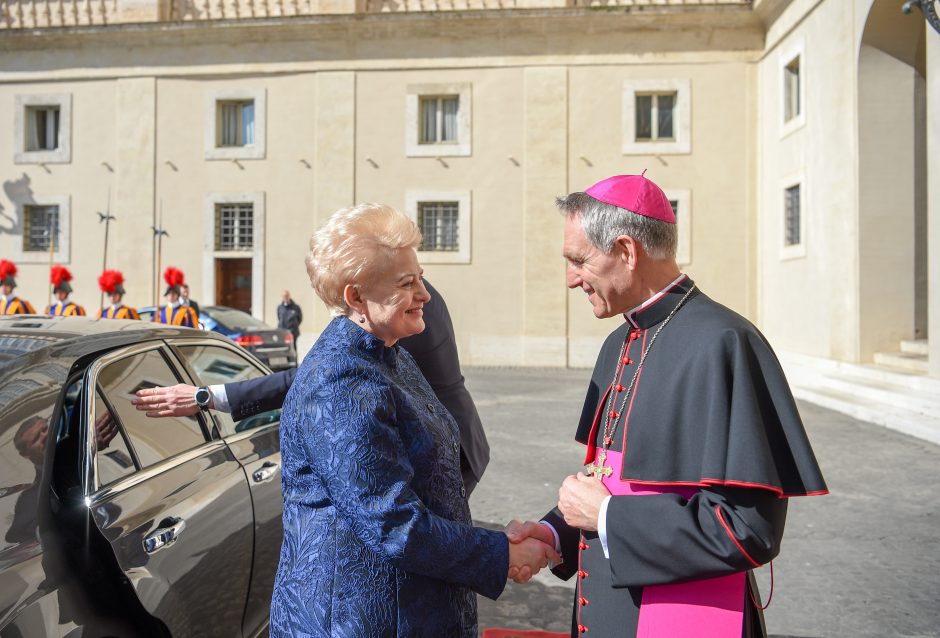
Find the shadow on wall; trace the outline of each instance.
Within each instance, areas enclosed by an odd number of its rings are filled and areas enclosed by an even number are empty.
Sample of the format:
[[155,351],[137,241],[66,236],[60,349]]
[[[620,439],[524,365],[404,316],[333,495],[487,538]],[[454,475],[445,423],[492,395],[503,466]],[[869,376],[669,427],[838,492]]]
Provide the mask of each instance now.
[[[31,179],[25,172],[20,179],[4,181],[3,187],[7,201],[26,205],[35,203],[31,186]],[[22,216],[17,214],[16,209],[8,213],[0,202],[0,234],[22,235]]]

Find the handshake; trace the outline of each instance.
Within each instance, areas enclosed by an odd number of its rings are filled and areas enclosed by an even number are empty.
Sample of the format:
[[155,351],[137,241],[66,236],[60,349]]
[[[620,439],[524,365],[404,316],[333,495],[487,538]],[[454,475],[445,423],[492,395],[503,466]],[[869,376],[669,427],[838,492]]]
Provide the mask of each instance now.
[[540,523],[529,521],[523,523],[517,520],[513,520],[503,529],[509,540],[509,564],[508,577],[517,583],[525,583],[551,561],[557,564],[562,562],[560,555],[555,551],[555,537],[550,528]]

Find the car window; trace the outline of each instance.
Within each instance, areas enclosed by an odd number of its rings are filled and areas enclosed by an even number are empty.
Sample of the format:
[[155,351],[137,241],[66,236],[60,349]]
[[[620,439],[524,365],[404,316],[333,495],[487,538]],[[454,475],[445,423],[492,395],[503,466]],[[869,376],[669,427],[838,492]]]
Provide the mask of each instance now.
[[[261,377],[265,374],[242,355],[227,348],[209,345],[200,345],[196,346],[186,345],[178,348],[195,374],[200,385],[214,385],[230,383]],[[273,410],[246,418],[236,423],[228,413],[214,412],[222,430],[223,436],[245,431],[273,423],[278,423],[280,418],[280,410]]]
[[108,365],[98,373],[98,387],[122,425],[142,467],[147,467],[206,442],[197,417],[175,417],[153,418],[138,410],[131,403],[138,390],[154,387],[177,385],[180,381],[159,350],[153,350],[140,354],[124,358]]
[[136,469],[135,463],[116,419],[103,399],[99,390],[96,396],[94,415],[95,446],[98,486],[105,486],[133,473]]

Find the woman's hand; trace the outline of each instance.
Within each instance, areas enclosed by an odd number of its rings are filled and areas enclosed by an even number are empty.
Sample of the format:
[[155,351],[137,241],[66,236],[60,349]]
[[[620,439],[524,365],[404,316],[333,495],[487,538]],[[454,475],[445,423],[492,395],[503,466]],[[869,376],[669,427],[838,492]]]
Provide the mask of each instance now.
[[551,546],[535,538],[529,537],[517,542],[509,542],[509,564],[508,577],[518,583],[525,583],[542,568],[547,566],[550,561],[561,562],[561,558]]

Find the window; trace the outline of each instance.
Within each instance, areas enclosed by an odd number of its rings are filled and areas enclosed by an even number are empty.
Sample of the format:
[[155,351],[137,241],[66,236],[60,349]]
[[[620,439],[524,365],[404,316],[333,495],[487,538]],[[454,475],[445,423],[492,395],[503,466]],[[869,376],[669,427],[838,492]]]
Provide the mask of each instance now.
[[18,164],[55,163],[69,163],[71,159],[71,94],[66,94],[15,95],[14,134],[14,162]]
[[249,203],[225,203],[216,205],[215,209],[216,213],[215,251],[250,251],[254,248],[253,233],[254,229],[253,222],[253,205]]
[[797,38],[781,46],[777,59],[780,77],[779,96],[781,138],[800,128],[805,124],[806,97],[805,76],[806,70],[804,50],[804,44],[801,39]]
[[687,189],[680,189],[666,188],[664,191],[676,216],[677,234],[676,262],[681,266],[689,265],[692,261],[691,254],[691,191]]
[[27,106],[26,110],[27,130],[26,151],[46,151],[58,149],[60,113],[59,106]]
[[470,126],[471,118],[471,85],[467,83],[455,83],[451,84],[434,84],[408,85],[406,95],[406,156],[417,157],[469,156],[471,152]]
[[246,89],[213,90],[208,92],[207,97],[205,120],[205,159],[212,160],[265,159],[266,150],[265,120],[266,116],[266,89]]
[[674,140],[674,113],[677,94],[673,93],[654,94],[636,94],[636,122],[635,135],[637,141],[664,140]]
[[784,192],[784,244],[786,247],[799,245],[802,243],[801,218],[800,185],[798,184],[786,188]]
[[111,409],[111,414],[117,417],[124,429],[141,467],[147,467],[203,444],[205,439],[198,417],[169,417],[157,419],[147,417],[144,412],[137,411],[131,402],[135,397],[138,390],[151,387],[176,385],[181,382],[159,350],[151,350],[138,355],[126,357],[108,365],[100,371],[97,381],[99,391]]
[[798,56],[784,66],[783,72],[784,76],[783,82],[784,102],[784,122],[789,122],[801,114],[801,96],[800,73],[800,57]]
[[420,144],[453,143],[458,141],[457,128],[457,119],[459,104],[459,96],[448,96],[444,97],[421,97],[420,122],[421,133]]
[[406,195],[406,209],[409,216],[418,226],[423,236],[419,257],[422,263],[470,263],[471,249],[471,199],[469,191],[408,191]]
[[629,79],[624,81],[622,100],[622,152],[626,155],[687,154],[691,152],[690,118],[691,82],[686,79]]
[[459,202],[422,202],[418,203],[417,224],[424,236],[419,251],[457,251],[459,247]]
[[[206,345],[194,346],[179,346],[179,351],[186,360],[195,375],[202,385],[212,385],[229,383],[261,377],[265,374],[239,354],[223,347]],[[246,418],[236,423],[228,413],[214,412],[215,417],[223,431],[224,436],[279,422],[281,410],[273,410]]]
[[237,147],[254,145],[255,133],[254,100],[247,101],[218,101],[217,106],[217,145],[221,147]]
[[23,210],[23,252],[41,252],[48,253],[50,249],[50,239],[52,242],[53,252],[57,252],[59,248],[60,227],[59,220],[59,207],[55,205],[24,205]]

